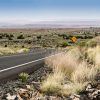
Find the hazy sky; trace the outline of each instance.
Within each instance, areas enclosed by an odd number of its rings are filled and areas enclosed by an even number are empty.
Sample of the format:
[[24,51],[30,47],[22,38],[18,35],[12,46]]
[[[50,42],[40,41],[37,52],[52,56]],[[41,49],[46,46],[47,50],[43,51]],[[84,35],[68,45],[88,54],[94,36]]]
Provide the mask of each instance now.
[[33,21],[49,21],[54,20],[58,21],[63,20],[85,20],[100,19],[100,0],[0,0],[0,22],[13,22],[27,23]]

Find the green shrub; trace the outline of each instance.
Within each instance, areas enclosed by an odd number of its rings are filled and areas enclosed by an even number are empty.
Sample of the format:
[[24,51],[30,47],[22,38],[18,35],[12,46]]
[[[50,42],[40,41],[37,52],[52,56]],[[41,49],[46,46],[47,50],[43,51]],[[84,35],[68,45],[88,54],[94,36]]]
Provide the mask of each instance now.
[[22,49],[23,48],[26,46],[22,45]]
[[13,40],[13,38],[9,36],[8,39],[9,40]]
[[100,33],[95,32],[95,36],[99,36],[100,34]]
[[77,44],[81,47],[82,47],[86,46],[86,42],[84,41],[82,41]]
[[84,35],[76,35],[75,37],[79,39],[80,37],[80,39],[84,39]]
[[8,38],[10,36],[7,34],[5,34],[5,37]]
[[6,47],[7,47],[7,45],[3,46]]
[[63,39],[70,39],[69,35],[66,33],[64,34],[58,34],[59,37],[63,37]]
[[61,45],[61,47],[65,47],[69,45],[67,42],[63,42]]
[[0,35],[0,39],[4,38],[2,37],[4,36]]
[[41,35],[40,35],[36,37],[38,38],[36,39],[41,39]]
[[24,36],[22,35],[20,35],[16,38],[19,39],[24,39]]
[[85,35],[84,39],[92,39],[94,37],[91,35]]
[[69,36],[66,34],[61,35],[63,36],[63,39],[69,39]]
[[32,42],[33,41],[28,41],[28,44],[31,44]]
[[26,82],[29,76],[27,73],[20,73],[19,75],[19,79],[20,78],[22,82]]

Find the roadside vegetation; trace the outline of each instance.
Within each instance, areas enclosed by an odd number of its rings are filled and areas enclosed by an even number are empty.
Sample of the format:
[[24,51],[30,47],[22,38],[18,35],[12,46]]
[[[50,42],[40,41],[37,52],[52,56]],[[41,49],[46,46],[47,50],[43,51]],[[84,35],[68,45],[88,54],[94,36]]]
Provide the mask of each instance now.
[[11,54],[24,53],[29,51],[29,49],[25,48],[18,48],[8,47],[4,47],[0,46],[0,55],[6,55]]
[[27,73],[21,73],[19,74],[19,78],[22,82],[26,82],[28,80],[29,76]]
[[[46,65],[52,69],[52,73],[48,75],[46,79],[42,82],[41,88],[43,92],[43,93],[47,94],[51,95],[50,94],[54,95],[67,96],[73,94],[78,94],[84,91],[86,86],[90,83],[96,82],[95,81],[96,76],[100,73],[100,46],[97,40],[97,38],[100,39],[100,37],[97,37],[87,42],[91,43],[87,45],[87,43],[86,42],[86,46],[82,47],[78,46],[72,48],[67,52],[61,53],[57,55],[53,56],[55,57],[51,57],[47,59],[46,60]],[[95,46],[93,41],[97,42]]]

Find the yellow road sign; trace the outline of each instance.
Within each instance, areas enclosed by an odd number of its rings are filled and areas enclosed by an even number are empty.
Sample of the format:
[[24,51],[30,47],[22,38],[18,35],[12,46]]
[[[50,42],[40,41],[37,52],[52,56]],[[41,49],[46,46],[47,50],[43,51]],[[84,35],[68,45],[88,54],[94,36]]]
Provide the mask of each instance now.
[[71,39],[73,43],[74,41],[74,44],[77,40],[77,38],[76,37],[72,37]]

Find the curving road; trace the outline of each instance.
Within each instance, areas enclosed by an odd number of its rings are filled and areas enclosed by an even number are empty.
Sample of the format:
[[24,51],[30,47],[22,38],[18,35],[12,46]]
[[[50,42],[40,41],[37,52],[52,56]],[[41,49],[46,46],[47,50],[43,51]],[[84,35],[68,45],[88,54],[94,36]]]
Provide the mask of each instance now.
[[29,73],[34,71],[41,67],[41,65],[42,67],[44,63],[44,59],[48,56],[53,52],[54,52],[54,49],[42,49],[34,52],[32,51],[29,53],[24,54],[20,54],[9,56],[4,56],[0,57],[0,81],[3,81],[8,80],[12,78],[15,78],[19,73],[24,72],[29,72]]

